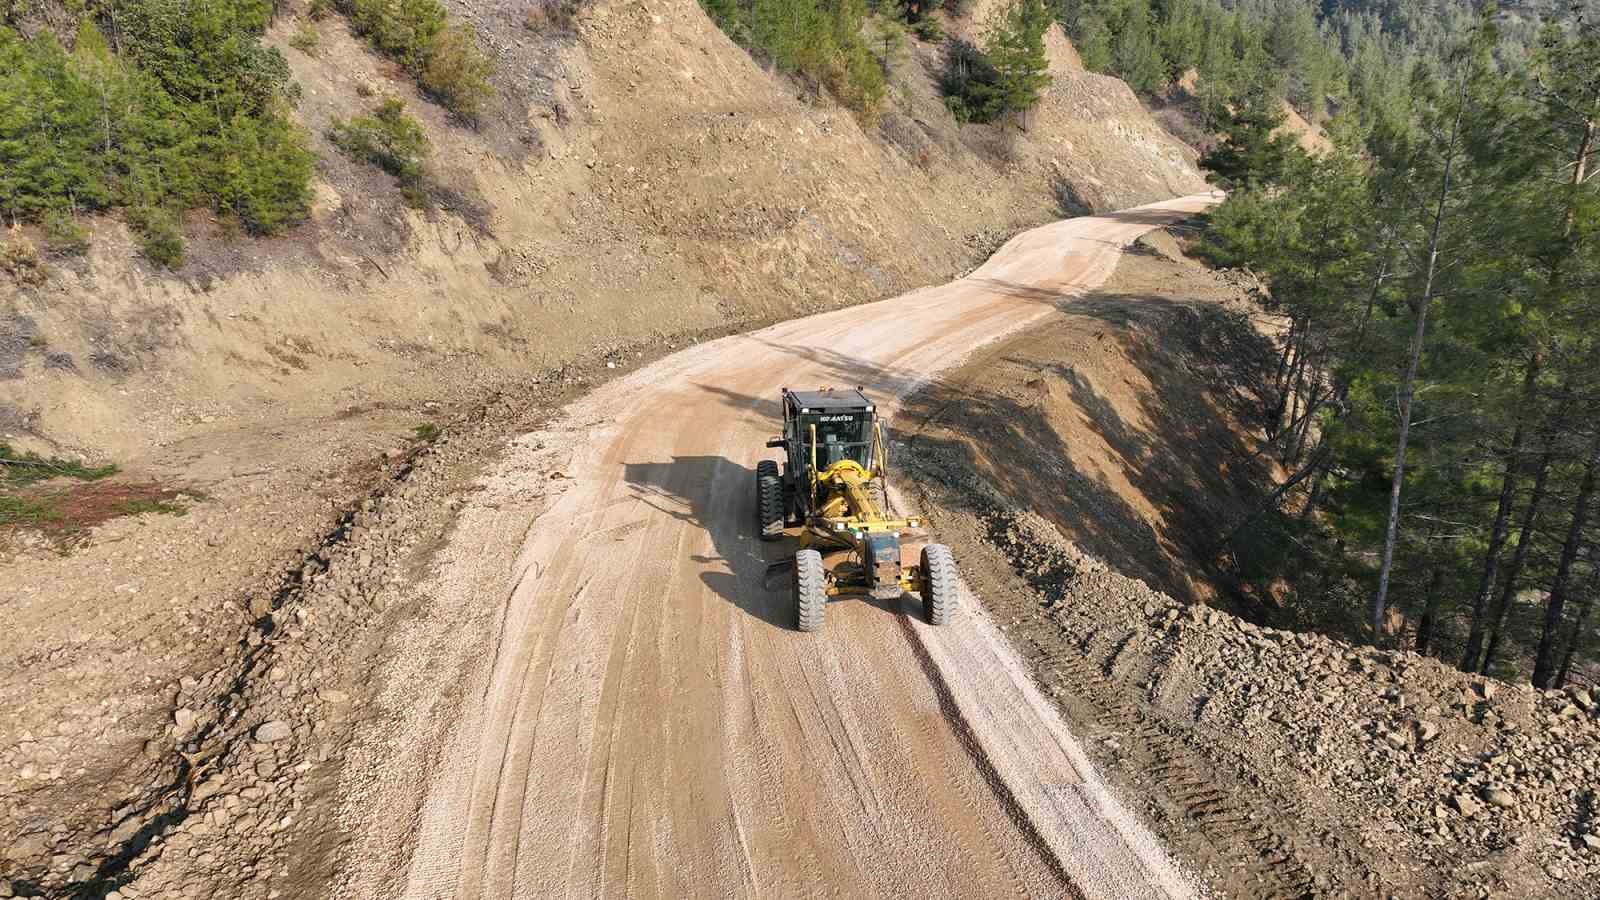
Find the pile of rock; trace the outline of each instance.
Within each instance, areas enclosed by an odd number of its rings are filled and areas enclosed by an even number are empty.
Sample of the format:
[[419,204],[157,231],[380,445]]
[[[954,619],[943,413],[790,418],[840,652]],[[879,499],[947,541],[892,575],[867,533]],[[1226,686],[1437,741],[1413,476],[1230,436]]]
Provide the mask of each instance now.
[[[1185,605],[1115,572],[1063,539],[1052,525],[1032,514],[981,502],[979,519],[987,537],[1029,585],[1065,646],[1091,660],[1096,676],[1066,689],[1127,691],[1152,716],[1236,767],[1242,783],[1257,785],[1306,838],[1360,861],[1371,875],[1367,887],[1409,893],[1408,888],[1448,885],[1447,894],[1470,896],[1513,892],[1580,896],[1600,880],[1600,699],[1583,687],[1548,692],[1465,674],[1426,656],[1351,645],[1319,635],[1261,627],[1210,607]],[[1120,732],[1107,737],[1120,751],[1131,736]]]

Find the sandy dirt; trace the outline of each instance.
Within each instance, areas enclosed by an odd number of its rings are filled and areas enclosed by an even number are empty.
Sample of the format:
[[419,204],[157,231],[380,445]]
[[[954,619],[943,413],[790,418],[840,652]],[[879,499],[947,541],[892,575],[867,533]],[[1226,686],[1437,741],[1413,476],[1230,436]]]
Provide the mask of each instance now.
[[1087,759],[974,602],[951,628],[929,629],[901,602],[831,604],[823,635],[793,632],[787,591],[763,588],[764,564],[782,553],[753,539],[752,476],[784,385],[860,384],[887,404],[986,341],[1031,323],[1105,278],[1128,240],[1210,203],[1204,195],[1107,216],[1062,222],[1020,235],[967,279],[881,303],[815,316],[683,352],[602,388],[545,430],[522,437],[462,512],[425,585],[428,612],[392,649],[368,726],[352,748],[365,773],[345,783],[342,820],[354,834],[337,892],[344,897],[644,894],[678,896],[715,889],[745,895],[815,894],[1188,896],[1193,887],[1146,830],[1102,789]]

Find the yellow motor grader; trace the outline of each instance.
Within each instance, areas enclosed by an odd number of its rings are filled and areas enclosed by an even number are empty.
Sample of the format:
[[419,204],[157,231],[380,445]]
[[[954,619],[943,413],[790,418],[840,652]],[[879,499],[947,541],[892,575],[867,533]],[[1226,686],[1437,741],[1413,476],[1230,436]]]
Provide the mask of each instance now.
[[790,568],[797,629],[809,632],[822,629],[826,602],[831,597],[919,593],[928,623],[947,625],[957,604],[957,569],[948,547],[930,542],[919,517],[896,518],[888,506],[886,483],[887,446],[875,406],[860,390],[789,391],[782,390],[783,435],[768,441],[766,447],[784,450],[783,466],[770,458],[759,461],[756,471],[757,523],[762,540],[779,540],[797,527],[799,547],[792,560],[773,565],[768,573]]

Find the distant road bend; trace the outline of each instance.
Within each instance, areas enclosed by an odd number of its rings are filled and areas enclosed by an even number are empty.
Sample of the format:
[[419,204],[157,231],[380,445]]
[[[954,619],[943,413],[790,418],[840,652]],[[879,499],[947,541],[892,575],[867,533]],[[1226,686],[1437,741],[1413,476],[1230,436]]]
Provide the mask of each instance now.
[[1033,322],[1105,281],[1130,241],[1216,202],[1198,195],[1116,213],[1057,222],[1019,235],[967,278],[881,302],[842,309],[695,346],[604,386],[572,407],[571,485],[528,531],[496,648],[484,648],[482,690],[464,690],[450,753],[432,770],[401,887],[406,897],[727,896],[1189,897],[1196,890],[1153,837],[1106,792],[1050,702],[1039,694],[1003,637],[969,596],[951,627],[925,626],[909,601],[899,610],[859,600],[830,604],[822,634],[795,632],[786,581],[763,587],[764,567],[793,548],[760,544],[754,535],[753,470],[778,422],[778,389],[861,385],[886,408],[979,345]]

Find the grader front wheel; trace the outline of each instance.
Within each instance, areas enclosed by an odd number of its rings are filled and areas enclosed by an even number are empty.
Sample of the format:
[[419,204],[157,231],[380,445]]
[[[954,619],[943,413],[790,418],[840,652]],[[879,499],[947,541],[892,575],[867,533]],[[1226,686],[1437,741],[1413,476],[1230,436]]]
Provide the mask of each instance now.
[[796,627],[803,632],[815,632],[821,630],[824,623],[826,596],[825,577],[821,555],[816,550],[799,550],[795,555],[793,574],[793,595],[796,608]]
[[943,626],[950,622],[957,604],[957,569],[949,547],[938,544],[929,544],[922,549],[921,564],[923,575],[922,597],[926,619],[932,626]]

